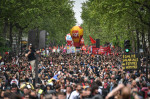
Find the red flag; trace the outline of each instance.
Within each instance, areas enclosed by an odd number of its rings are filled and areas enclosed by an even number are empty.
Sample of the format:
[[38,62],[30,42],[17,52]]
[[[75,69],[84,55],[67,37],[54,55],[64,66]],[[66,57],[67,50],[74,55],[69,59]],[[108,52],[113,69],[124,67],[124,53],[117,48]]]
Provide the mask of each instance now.
[[92,44],[95,44],[96,42],[89,34],[90,39]]
[[32,68],[30,64],[30,69],[32,72]]

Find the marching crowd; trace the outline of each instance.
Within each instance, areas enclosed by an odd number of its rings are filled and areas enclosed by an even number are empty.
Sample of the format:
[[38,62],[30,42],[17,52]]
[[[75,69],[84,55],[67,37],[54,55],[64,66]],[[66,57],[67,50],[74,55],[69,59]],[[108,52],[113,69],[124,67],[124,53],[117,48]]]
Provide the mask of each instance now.
[[[0,99],[150,99],[150,77],[148,74],[148,80],[146,77],[146,70],[144,69],[127,71],[123,71],[122,66],[122,55],[120,50],[117,50],[117,54],[113,55],[112,54],[108,55],[94,55],[90,53],[82,52],[71,54],[64,53],[61,51],[58,53],[53,53],[50,49],[47,56],[39,55],[38,62],[38,83],[35,84],[35,76],[33,73],[33,68],[27,57],[29,55],[23,55],[18,57],[12,58],[13,60],[9,61],[4,58],[1,59],[0,72]],[[143,67],[147,65],[142,59],[141,64]],[[30,54],[29,51],[25,53]]]

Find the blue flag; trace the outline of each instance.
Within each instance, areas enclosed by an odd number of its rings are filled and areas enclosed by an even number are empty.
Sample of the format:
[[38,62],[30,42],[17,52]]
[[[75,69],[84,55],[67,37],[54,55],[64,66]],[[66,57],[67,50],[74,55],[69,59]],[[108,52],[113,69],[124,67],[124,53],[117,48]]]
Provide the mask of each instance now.
[[53,79],[58,80],[57,76],[58,78],[58,74],[57,73],[54,77],[53,75]]

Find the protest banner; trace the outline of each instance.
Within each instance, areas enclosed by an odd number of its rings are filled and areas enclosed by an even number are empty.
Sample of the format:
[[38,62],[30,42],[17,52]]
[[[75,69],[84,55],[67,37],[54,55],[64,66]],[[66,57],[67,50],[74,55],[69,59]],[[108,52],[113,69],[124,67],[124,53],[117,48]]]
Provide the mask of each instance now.
[[135,70],[139,69],[140,65],[140,60],[139,62],[138,54],[132,53],[128,53],[130,54],[123,54],[122,57],[122,64],[123,70]]

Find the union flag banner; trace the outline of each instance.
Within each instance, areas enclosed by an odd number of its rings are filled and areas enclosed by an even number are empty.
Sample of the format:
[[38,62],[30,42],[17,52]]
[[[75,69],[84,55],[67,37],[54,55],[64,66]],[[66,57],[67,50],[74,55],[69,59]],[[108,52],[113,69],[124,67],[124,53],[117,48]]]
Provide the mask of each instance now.
[[92,46],[92,53],[94,54],[98,54],[105,55],[103,54],[109,55],[111,52],[111,50],[109,46],[108,47],[104,47],[100,46],[100,48],[96,48],[95,46]]

